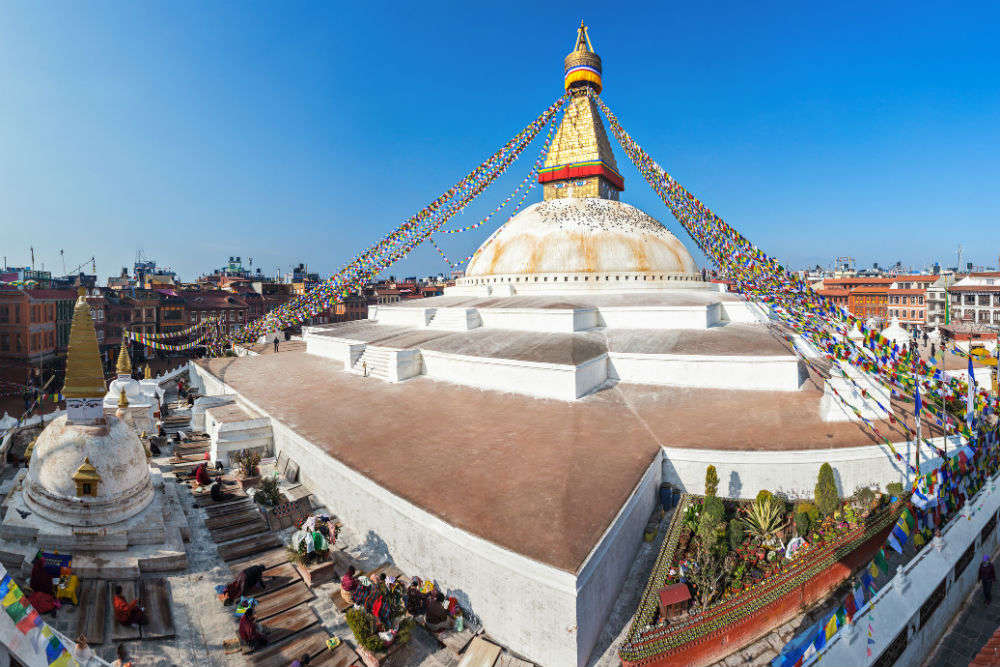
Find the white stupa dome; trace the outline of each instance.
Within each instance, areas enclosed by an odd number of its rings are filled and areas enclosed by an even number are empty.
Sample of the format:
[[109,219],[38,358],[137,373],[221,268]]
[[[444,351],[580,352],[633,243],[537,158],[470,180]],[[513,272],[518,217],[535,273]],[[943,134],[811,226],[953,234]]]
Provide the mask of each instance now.
[[[27,505],[43,517],[61,524],[85,526],[100,526],[124,521],[143,510],[153,499],[153,491],[144,446],[130,426],[115,417],[106,416],[106,426],[84,426],[67,424],[67,417],[63,415],[52,421],[40,434],[33,449],[26,480],[24,497]],[[92,482],[92,495],[79,495],[78,479],[81,474],[88,479],[100,480]]]
[[884,329],[881,334],[884,338],[901,346],[910,343],[912,338],[911,334],[900,325],[898,318],[893,318],[889,326]]
[[560,274],[646,274],[700,277],[698,266],[682,243],[658,221],[631,205],[618,201],[593,197],[552,199],[534,204],[513,217],[482,244],[468,264],[465,279],[486,276]]

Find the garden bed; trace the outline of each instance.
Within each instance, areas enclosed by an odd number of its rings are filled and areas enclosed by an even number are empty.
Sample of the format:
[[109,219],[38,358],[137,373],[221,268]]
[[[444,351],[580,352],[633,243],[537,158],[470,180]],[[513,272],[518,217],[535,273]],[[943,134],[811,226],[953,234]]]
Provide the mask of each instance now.
[[[741,536],[740,531],[755,522],[746,520],[758,503],[684,495],[678,505],[620,656],[625,665],[672,664],[696,665],[713,663],[794,616],[799,609],[823,598],[858,567],[871,548],[878,548],[903,507],[878,495],[866,496],[860,508],[858,499],[831,512],[827,517],[810,522],[806,516],[795,520],[796,508],[816,509],[801,503],[790,511],[786,500],[773,499],[779,516],[769,523],[770,529]],[[658,591],[684,579],[696,601],[692,610],[671,622],[659,618]],[[800,545],[789,560],[780,549],[798,533],[803,532],[809,543]],[[713,507],[715,532],[707,531],[701,519],[707,501]],[[705,542],[711,544],[712,555],[708,555]],[[701,567],[713,574],[701,576]]]

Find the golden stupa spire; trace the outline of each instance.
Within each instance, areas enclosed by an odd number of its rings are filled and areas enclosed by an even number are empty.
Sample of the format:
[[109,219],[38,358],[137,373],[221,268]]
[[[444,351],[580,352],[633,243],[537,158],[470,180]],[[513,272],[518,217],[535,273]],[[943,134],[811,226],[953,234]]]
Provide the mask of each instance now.
[[66,399],[100,399],[106,391],[101,360],[93,321],[90,312],[90,308],[85,298],[86,292],[85,288],[81,287],[74,309],[69,340],[64,387],[62,393]]
[[586,27],[581,21],[573,51],[565,57],[564,87],[572,96],[565,106],[565,113],[548,152],[544,165],[540,170],[538,179],[544,186],[544,199],[583,198],[598,198],[618,200],[620,191],[624,190],[624,182],[621,176],[593,94],[602,91],[602,66],[600,57],[593,51]]
[[118,408],[128,408],[129,404],[126,394],[125,388],[121,388],[118,404]]
[[577,31],[577,36],[573,50],[574,51],[585,51],[594,52],[594,50],[589,39],[588,29],[581,18],[580,26]]
[[127,339],[124,331],[118,356],[116,369],[118,375],[126,375],[131,376],[132,372],[132,367],[127,345]]
[[152,374],[150,365],[147,363],[145,368],[144,377],[147,380],[152,379]]

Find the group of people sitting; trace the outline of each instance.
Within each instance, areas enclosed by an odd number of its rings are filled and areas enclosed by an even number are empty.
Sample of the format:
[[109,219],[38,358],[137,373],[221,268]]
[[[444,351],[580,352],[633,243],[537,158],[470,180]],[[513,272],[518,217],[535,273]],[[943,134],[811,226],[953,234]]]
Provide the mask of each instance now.
[[392,609],[396,608],[412,616],[424,615],[426,629],[436,632],[452,628],[452,615],[458,611],[457,602],[453,599],[445,606],[446,599],[442,592],[432,589],[425,591],[420,577],[413,577],[408,587],[402,582],[383,573],[365,585],[354,566],[350,566],[341,579],[341,595],[345,602],[362,606],[372,614],[383,628],[391,626]]

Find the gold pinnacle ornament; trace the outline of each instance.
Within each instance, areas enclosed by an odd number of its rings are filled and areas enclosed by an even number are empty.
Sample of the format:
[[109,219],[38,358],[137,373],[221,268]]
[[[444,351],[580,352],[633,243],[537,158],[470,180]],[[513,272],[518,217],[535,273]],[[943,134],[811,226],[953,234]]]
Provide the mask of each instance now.
[[86,290],[81,287],[74,309],[69,341],[64,388],[62,392],[65,398],[99,398],[104,395],[106,388],[94,324],[90,312],[90,308],[85,298]]
[[116,369],[118,375],[127,375],[131,376],[132,368],[127,346],[127,339],[124,332],[118,357]]

